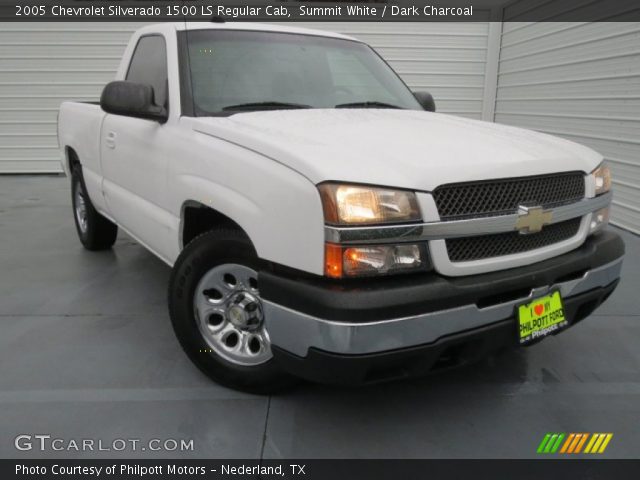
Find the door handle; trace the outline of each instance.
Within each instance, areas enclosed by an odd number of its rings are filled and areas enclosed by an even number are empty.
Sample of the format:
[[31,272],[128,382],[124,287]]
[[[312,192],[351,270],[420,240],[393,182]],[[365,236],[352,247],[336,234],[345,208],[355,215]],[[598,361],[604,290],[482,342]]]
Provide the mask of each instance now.
[[116,133],[114,132],[108,132],[106,136],[106,138],[105,143],[107,147],[111,149],[115,149],[116,145]]

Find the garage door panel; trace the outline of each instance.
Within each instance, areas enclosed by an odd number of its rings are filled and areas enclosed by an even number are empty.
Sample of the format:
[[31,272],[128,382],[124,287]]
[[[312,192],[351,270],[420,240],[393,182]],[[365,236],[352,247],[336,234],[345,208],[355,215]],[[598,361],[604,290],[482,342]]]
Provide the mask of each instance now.
[[513,98],[535,98],[556,97],[569,98],[573,97],[582,98],[598,97],[602,98],[619,96],[618,97],[634,96],[636,87],[640,81],[640,66],[638,66],[638,72],[633,74],[609,77],[607,73],[602,74],[602,78],[565,81],[546,79],[533,80],[522,84],[507,84],[503,78],[500,84],[499,98],[503,100]]
[[375,50],[388,61],[397,61],[401,60],[410,61],[419,61],[424,62],[425,60],[432,61],[472,61],[484,63],[486,60],[486,48],[482,47],[465,49],[461,48],[436,48],[424,47],[398,48],[382,47]]
[[[7,161],[11,161],[32,160],[57,162],[59,158],[60,154],[57,147],[44,146],[40,147],[36,146],[32,147],[28,146],[20,147],[10,147],[2,145],[0,148],[0,156]],[[58,164],[56,171],[60,171],[60,167]]]
[[543,114],[547,113],[601,118],[614,117],[636,118],[640,108],[640,98],[589,99],[580,97],[572,99],[570,94],[556,96],[544,98],[528,97],[524,94],[515,98],[504,98],[499,90],[497,104],[496,121],[502,122],[502,114],[517,114],[518,112],[537,113]]
[[24,173],[25,170],[31,173],[53,173],[62,171],[59,161],[53,160],[37,160],[20,158],[14,159],[9,158],[5,161],[2,164],[3,173]]
[[[75,45],[71,46],[67,45],[50,44],[45,46],[35,45],[21,45],[18,47],[14,45],[0,44],[0,58],[29,58],[37,60],[54,57],[57,58],[75,58],[87,60],[91,60],[102,57],[118,61],[125,49],[126,44],[110,45]],[[19,47],[19,55],[16,54]]]
[[104,87],[104,82],[68,84],[32,84],[27,87],[23,84],[1,82],[0,87],[4,95],[13,96],[21,96],[25,94],[40,96],[51,96],[58,95],[70,98],[79,96],[84,97],[98,97]]
[[50,124],[55,126],[57,119],[58,109],[56,108],[47,109],[47,110],[38,108],[29,110],[22,108],[10,109],[6,108],[4,109],[0,108],[0,123],[4,124],[8,123],[15,124],[41,122]]
[[115,74],[115,70],[105,71],[86,71],[88,70],[70,72],[66,71],[56,71],[54,72],[50,71],[33,72],[15,71],[3,71],[0,76],[0,89],[5,85],[11,85],[17,83],[24,85],[36,85],[44,83],[50,84],[54,87],[59,84],[75,84],[79,85],[86,84],[99,84],[103,85],[114,78]]
[[607,135],[625,140],[630,140],[637,139],[640,143],[640,122],[633,120],[622,120],[599,118],[596,123],[590,118],[581,118],[577,116],[567,116],[562,112],[556,114],[542,115],[501,114],[501,121],[505,123],[512,124],[517,122],[520,126],[536,130],[543,130],[555,132],[562,132],[567,134],[582,135],[590,137],[599,137],[603,135]]
[[509,83],[526,83],[534,78],[553,78],[557,80],[576,80],[593,77],[598,73],[601,75],[605,74],[612,76],[623,74],[638,74],[638,65],[636,61],[637,54],[630,54],[626,53],[619,55],[612,53],[605,58],[601,58],[588,60],[580,60],[579,63],[569,63],[544,67],[545,68],[526,67],[514,69],[515,68],[502,68],[502,61],[500,68],[500,80]]
[[30,134],[45,135],[53,136],[54,141],[56,137],[51,133],[51,125],[55,125],[55,117],[53,120],[46,122],[39,120],[37,123],[33,122],[7,122],[0,120],[0,137],[11,135],[15,136],[22,135],[26,133]]
[[574,45],[563,48],[533,50],[537,53],[524,54],[516,58],[510,59],[501,55],[501,66],[506,70],[541,68],[551,65],[562,64],[571,64],[581,61],[590,61],[595,58],[606,58],[613,54],[620,55],[640,52],[640,28],[635,31],[622,35],[616,33],[599,41],[593,40],[578,45]]
[[0,71],[21,71],[26,73],[31,72],[41,72],[45,73],[49,71],[56,72],[93,72],[97,71],[110,73],[115,72],[119,64],[119,60],[112,59],[94,58],[88,63],[86,59],[66,58],[50,58],[36,60],[28,58],[8,58],[0,59]]
[[18,109],[22,108],[33,109],[41,108],[46,109],[54,108],[57,110],[62,102],[68,100],[81,101],[97,101],[94,95],[90,97],[77,95],[71,96],[62,95],[48,96],[30,96],[27,94],[19,96],[7,96],[9,97],[0,96],[0,111],[5,108],[11,108]]
[[549,22],[544,24],[529,24],[523,29],[512,31],[508,30],[511,23],[506,23],[503,29],[503,44],[501,50],[501,60],[508,60],[522,56],[521,43],[526,42],[528,51],[535,52],[545,50],[555,50],[567,46],[586,43],[597,43],[599,39],[636,32],[640,29],[636,22],[616,22],[614,31],[607,22],[591,23],[565,22]]
[[2,128],[0,125],[0,143],[2,143],[2,148],[33,148],[37,149],[42,148],[57,148],[57,137],[48,133],[44,133],[32,132],[30,128],[25,128],[19,135],[6,133],[2,132]]

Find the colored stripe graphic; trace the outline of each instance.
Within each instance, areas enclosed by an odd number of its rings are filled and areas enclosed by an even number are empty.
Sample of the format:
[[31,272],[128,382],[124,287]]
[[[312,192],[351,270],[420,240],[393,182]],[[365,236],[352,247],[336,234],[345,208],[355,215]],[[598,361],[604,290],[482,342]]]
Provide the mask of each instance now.
[[598,434],[593,434],[587,445],[585,449],[585,453],[591,453],[591,450],[593,445],[598,437]]
[[613,435],[612,433],[607,433],[605,439],[599,449],[598,453],[601,454],[603,453],[611,440]]
[[574,440],[572,442],[568,449],[567,453],[574,453],[574,449],[575,449],[581,437],[581,434],[575,434]]
[[575,434],[574,433],[570,433],[568,437],[561,450],[560,453],[566,453],[567,450],[569,446],[573,440],[575,436]]
[[580,454],[578,453],[602,454],[606,449],[613,436],[613,433],[571,433],[567,434],[563,433],[546,433],[537,449],[537,453],[542,454],[552,454],[556,453],[565,454]]
[[574,453],[576,454],[580,453],[585,442],[589,435],[588,433],[583,433],[582,435],[581,433],[581,438],[575,449]]
[[613,433],[599,433],[594,435],[587,446],[588,447],[585,451],[585,453],[599,453],[599,454],[603,453],[611,440]]
[[548,432],[544,437],[539,446],[537,450],[537,453],[543,453],[545,447],[551,436],[550,432],[549,434]]
[[559,434],[557,439],[553,447],[552,448],[550,453],[556,453],[561,443],[565,436],[565,435],[566,434],[562,433],[560,434]]

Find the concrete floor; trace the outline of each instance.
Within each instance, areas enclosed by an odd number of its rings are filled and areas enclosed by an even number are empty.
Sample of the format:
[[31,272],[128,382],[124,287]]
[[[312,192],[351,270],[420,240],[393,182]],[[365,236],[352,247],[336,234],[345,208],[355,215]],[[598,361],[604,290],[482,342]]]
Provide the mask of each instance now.
[[[640,316],[638,290],[640,282],[640,238],[622,231],[628,251],[623,282],[607,304],[577,327],[531,348],[505,353],[468,368],[416,380],[359,389],[344,389],[305,384],[288,394],[270,398],[237,393],[210,382],[186,358],[173,335],[165,305],[169,268],[122,233],[113,251],[92,253],[83,250],[77,239],[72,220],[67,179],[60,177],[0,177],[0,457],[107,457],[292,458],[439,458],[532,458],[545,432],[614,432],[605,457],[640,458]],[[25,433],[73,439],[155,438],[194,439],[194,452],[18,452],[12,444],[16,435]]]

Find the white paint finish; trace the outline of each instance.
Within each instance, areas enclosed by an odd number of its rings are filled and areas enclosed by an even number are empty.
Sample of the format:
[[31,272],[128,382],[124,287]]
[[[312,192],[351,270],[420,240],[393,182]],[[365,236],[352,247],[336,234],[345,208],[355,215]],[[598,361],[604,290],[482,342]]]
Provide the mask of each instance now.
[[443,114],[420,111],[384,109],[312,109],[240,113],[227,117],[192,118],[180,116],[178,70],[175,25],[166,24],[139,30],[126,48],[116,79],[123,79],[139,36],[152,33],[163,35],[168,49],[170,117],[164,125],[147,120],[105,114],[98,106],[65,102],[60,113],[60,146],[74,148],[89,176],[91,197],[100,210],[170,265],[179,254],[183,206],[195,203],[212,207],[237,222],[247,232],[261,258],[317,274],[323,274],[324,252],[323,213],[316,184],[328,180],[385,185],[427,192],[444,183],[550,173],[563,169],[590,172],[601,160],[601,156],[587,148],[565,140],[525,130]]
[[[131,34],[144,23],[97,23],[0,23],[0,140],[0,172],[44,172],[59,171],[55,125],[57,109],[64,100],[96,101],[104,85],[114,78],[117,67]],[[336,22],[332,23],[283,24],[285,29],[304,27],[344,33],[370,43],[398,72],[412,89],[430,91],[436,99],[438,111],[479,119],[483,116],[483,105],[486,81],[484,73],[487,54],[488,23],[477,22],[461,23],[360,23]],[[226,24],[204,24],[212,28],[262,28],[252,24],[233,23]],[[190,24],[190,28],[202,28],[202,24]],[[177,23],[172,28],[183,28],[183,24]]]
[[533,129],[563,137],[586,145],[598,151],[608,160],[613,170],[615,191],[612,222],[638,233],[640,229],[640,25],[636,23],[509,23],[504,26],[500,58],[495,121]]
[[393,186],[430,192],[440,184],[486,179],[515,177],[557,172],[560,164],[562,169],[590,172],[603,158],[588,148],[559,138],[517,128],[442,114],[406,110],[368,109],[353,110],[333,109],[310,109],[236,114],[230,117],[198,118],[192,121],[195,130],[257,151],[294,169],[315,183],[330,180]]

